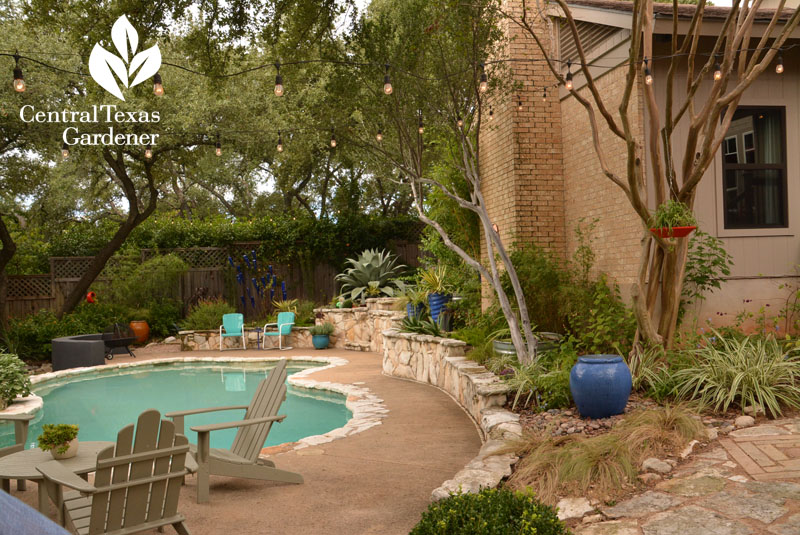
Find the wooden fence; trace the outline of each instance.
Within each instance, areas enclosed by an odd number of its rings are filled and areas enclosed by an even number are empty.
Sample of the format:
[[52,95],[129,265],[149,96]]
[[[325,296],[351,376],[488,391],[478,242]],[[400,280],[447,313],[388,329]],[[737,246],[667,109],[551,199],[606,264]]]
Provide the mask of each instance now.
[[[206,247],[160,250],[141,250],[141,262],[156,256],[170,253],[181,257],[189,266],[180,283],[180,295],[184,303],[188,305],[200,298],[223,298],[236,305],[248,316],[254,315],[250,307],[242,307],[239,296],[243,293],[242,286],[236,282],[235,271],[230,265],[229,256],[238,265],[242,264],[243,255],[262,247],[259,242],[247,243],[237,243],[227,248]],[[7,277],[6,304],[8,317],[22,317],[43,310],[59,311],[67,296],[88,268],[93,257],[51,257],[50,262],[50,273],[41,275],[11,275]],[[315,264],[312,272],[304,271],[300,263],[272,264],[273,270],[279,279],[286,282],[288,297],[314,300],[321,303],[330,301],[337,293],[334,278],[338,271],[336,267],[326,264]],[[411,242],[399,242],[392,247],[403,263],[412,266],[418,266],[419,244]],[[98,280],[109,281],[108,275],[102,274]],[[112,258],[107,267],[111,267],[119,260]],[[280,297],[280,290],[275,296]]]

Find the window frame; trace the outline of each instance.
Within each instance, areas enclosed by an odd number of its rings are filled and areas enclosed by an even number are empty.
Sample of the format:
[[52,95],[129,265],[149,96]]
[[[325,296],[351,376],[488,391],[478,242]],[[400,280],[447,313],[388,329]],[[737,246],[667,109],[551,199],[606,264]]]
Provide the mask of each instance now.
[[[720,151],[721,155],[721,178],[722,186],[721,193],[722,217],[721,226],[724,231],[771,230],[789,230],[790,223],[789,218],[789,208],[788,203],[789,193],[787,141],[786,106],[774,105],[764,106],[750,105],[737,106],[736,111],[778,111],[780,115],[780,125],[782,133],[782,163],[774,164],[726,163],[724,149]],[[782,171],[783,191],[782,205],[784,218],[783,224],[778,225],[741,225],[729,226],[727,219],[727,205],[726,178],[728,170],[778,170]],[[725,139],[731,136],[726,135]]]

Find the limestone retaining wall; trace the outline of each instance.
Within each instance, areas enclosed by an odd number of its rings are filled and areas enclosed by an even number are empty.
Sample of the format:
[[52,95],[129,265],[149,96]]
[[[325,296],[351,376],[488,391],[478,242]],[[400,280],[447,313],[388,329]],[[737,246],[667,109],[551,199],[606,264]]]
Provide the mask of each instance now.
[[[180,331],[178,336],[181,344],[181,351],[206,350],[219,350],[219,330],[211,330]],[[309,327],[293,327],[291,334],[284,338],[284,346],[299,348],[313,348]],[[223,342],[223,349],[237,349],[242,347],[241,337],[224,337]],[[265,337],[262,334],[262,348],[278,348],[278,337],[269,336]],[[253,331],[246,331],[247,343],[247,349],[257,349],[257,333]]]
[[520,437],[522,432],[519,415],[504,409],[509,391],[504,381],[479,364],[465,358],[467,343],[458,340],[401,332],[395,328],[382,331],[383,343],[383,371],[387,375],[409,379],[433,385],[443,390],[455,399],[476,422],[486,440],[477,456],[462,470],[432,493],[432,499],[437,500],[447,497],[452,491],[477,492],[482,488],[497,486],[503,478],[511,475],[511,466],[518,460],[514,454],[493,455],[497,450],[505,447],[506,440]]
[[317,317],[316,324],[328,321],[334,325],[334,334],[331,338],[331,347],[363,351],[371,351],[379,353],[383,352],[383,342],[382,331],[399,325],[406,313],[392,310],[396,299],[392,298],[373,298],[366,300],[366,306],[351,309],[325,308],[316,309]]

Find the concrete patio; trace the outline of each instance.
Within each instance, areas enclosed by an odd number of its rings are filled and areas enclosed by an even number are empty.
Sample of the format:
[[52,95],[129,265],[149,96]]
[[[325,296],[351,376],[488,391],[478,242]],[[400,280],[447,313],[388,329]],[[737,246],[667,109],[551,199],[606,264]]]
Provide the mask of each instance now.
[[[322,351],[304,349],[287,351],[225,351],[222,356],[250,357],[279,356],[334,356],[349,360],[347,365],[311,374],[310,379],[349,384],[357,383],[383,399],[389,412],[382,424],[360,433],[317,446],[276,454],[272,457],[281,468],[301,473],[306,480],[302,486],[211,476],[211,503],[196,505],[195,477],[189,477],[181,495],[180,511],[187,517],[187,526],[194,535],[232,533],[255,534],[407,534],[429,504],[431,492],[465,466],[481,448],[481,439],[475,423],[448,395],[433,387],[382,375],[380,354],[335,349]],[[202,357],[220,356],[220,351],[175,352],[175,346],[157,346],[138,350],[136,361],[183,356]],[[36,502],[36,484],[29,484],[26,492],[12,491],[13,495],[34,506]],[[117,357],[112,362],[127,362],[135,359]]]

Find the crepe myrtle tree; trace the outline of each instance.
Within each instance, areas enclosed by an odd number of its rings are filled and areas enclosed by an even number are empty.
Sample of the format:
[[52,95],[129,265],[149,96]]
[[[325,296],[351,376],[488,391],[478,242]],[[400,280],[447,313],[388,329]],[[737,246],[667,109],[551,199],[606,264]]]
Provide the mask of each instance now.
[[[580,72],[585,88],[575,83],[569,93],[586,110],[591,128],[593,145],[603,176],[623,191],[642,224],[641,253],[637,280],[633,287],[632,298],[638,326],[637,339],[670,347],[674,341],[682,288],[685,276],[688,241],[663,238],[648,231],[652,216],[649,206],[660,207],[672,199],[692,208],[698,185],[723,141],[743,94],[765,70],[775,66],[776,56],[800,21],[800,10],[783,10],[786,0],[781,0],[775,10],[758,12],[763,0],[733,0],[710,50],[700,43],[707,0],[698,0],[696,6],[680,6],[673,0],[671,9],[672,25],[669,58],[658,60],[668,62],[665,79],[655,81],[645,78],[653,64],[643,60],[653,58],[654,22],[654,0],[633,0],[631,7],[631,36],[627,60],[623,65],[627,75],[616,114],[609,101],[620,97],[616,90],[613,95],[599,89],[587,59],[586,48],[566,0],[520,0],[500,8],[502,15],[523,29],[543,54],[553,76],[562,84],[566,83],[561,60],[572,59],[573,75]],[[568,33],[575,42],[577,58],[558,58],[554,51],[553,23],[549,17],[555,14],[563,19]],[[626,149],[625,173],[616,173],[610,164],[609,146],[600,141],[608,133],[624,142]],[[646,141],[632,127],[638,119],[629,115],[637,106],[631,101],[635,90],[642,91],[648,127]],[[655,95],[655,84],[665,84],[665,99],[659,102]],[[676,81],[679,70],[685,71],[686,87],[678,87]],[[679,14],[690,20],[685,32],[679,32]],[[678,124],[686,125],[686,130],[676,135]],[[754,26],[758,18],[762,34]],[[644,169],[643,160],[649,164],[650,170]]]
[[[501,81],[509,79],[502,63],[489,63],[486,58],[496,56],[505,41],[498,27],[497,3],[485,0],[469,3],[453,0],[433,2],[411,0],[407,2],[381,4],[360,22],[359,33],[353,40],[373,63],[380,57],[393,57],[398,62],[385,70],[396,74],[391,89],[374,83],[375,73],[369,73],[357,83],[368,93],[361,95],[362,119],[352,130],[353,141],[369,151],[382,169],[389,165],[396,169],[395,180],[407,187],[413,200],[414,211],[421,221],[435,229],[445,245],[480,274],[493,291],[508,324],[512,341],[521,362],[528,364],[536,360],[536,344],[522,287],[508,251],[488,210],[482,187],[480,137],[489,128],[483,120],[491,103],[509,97],[512,88]],[[460,207],[477,214],[485,246],[483,258],[468,252],[465,244],[458,244],[442,223],[429,214],[426,196],[435,189]],[[406,43],[415,41],[415,54],[406,54]],[[511,292],[507,293],[502,282],[504,275],[510,282]],[[455,175],[460,183],[454,186],[447,178]]]

